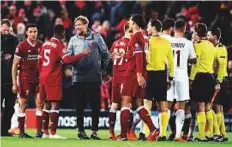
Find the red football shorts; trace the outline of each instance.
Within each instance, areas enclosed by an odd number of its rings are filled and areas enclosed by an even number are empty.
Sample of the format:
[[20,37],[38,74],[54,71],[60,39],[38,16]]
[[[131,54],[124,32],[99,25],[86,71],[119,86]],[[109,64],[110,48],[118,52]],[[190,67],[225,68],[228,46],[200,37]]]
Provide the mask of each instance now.
[[121,95],[124,96],[131,96],[137,98],[144,98],[145,96],[145,88],[142,88],[142,87],[138,85],[137,78],[137,76],[135,75],[131,76],[128,76],[124,78],[123,83],[121,89],[122,87],[122,90]]
[[114,75],[112,83],[112,102],[117,103],[121,103],[122,97],[121,99],[122,85],[124,77],[124,73],[116,73],[118,74]]
[[44,85],[40,85],[39,88],[40,96],[41,100],[50,101],[61,101],[62,99],[62,86],[52,86]]
[[38,82],[28,82],[28,80],[24,79],[19,79],[19,88],[18,90],[20,98],[26,99],[30,98],[29,97],[28,98],[29,94],[35,95],[39,92],[38,87]]

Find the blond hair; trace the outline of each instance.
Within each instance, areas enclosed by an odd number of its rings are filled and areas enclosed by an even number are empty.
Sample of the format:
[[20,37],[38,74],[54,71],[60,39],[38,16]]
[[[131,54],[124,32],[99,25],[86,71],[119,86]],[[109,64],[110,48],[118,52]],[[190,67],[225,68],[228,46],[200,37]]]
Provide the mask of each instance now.
[[83,22],[83,24],[87,24],[88,26],[89,22],[88,18],[82,15],[79,15],[79,16],[75,18],[74,23],[75,23],[79,20]]

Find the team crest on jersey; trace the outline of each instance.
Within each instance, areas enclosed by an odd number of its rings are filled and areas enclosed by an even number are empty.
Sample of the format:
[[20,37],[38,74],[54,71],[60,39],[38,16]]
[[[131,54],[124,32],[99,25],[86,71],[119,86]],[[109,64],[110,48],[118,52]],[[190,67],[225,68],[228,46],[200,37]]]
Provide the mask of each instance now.
[[142,49],[140,48],[138,43],[135,43],[135,50],[137,51]]
[[135,43],[135,47],[138,48],[139,46],[139,44],[137,43]]

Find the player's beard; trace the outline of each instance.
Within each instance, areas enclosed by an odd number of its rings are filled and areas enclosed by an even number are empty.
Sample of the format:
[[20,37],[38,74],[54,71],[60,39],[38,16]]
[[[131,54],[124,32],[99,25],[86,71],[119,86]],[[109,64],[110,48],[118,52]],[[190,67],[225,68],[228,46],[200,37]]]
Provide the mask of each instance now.
[[170,35],[171,36],[175,36],[175,34],[173,30]]
[[79,36],[84,36],[84,32],[83,31],[79,33]]
[[78,33],[79,36],[85,36],[86,35],[85,31],[81,30],[79,30]]

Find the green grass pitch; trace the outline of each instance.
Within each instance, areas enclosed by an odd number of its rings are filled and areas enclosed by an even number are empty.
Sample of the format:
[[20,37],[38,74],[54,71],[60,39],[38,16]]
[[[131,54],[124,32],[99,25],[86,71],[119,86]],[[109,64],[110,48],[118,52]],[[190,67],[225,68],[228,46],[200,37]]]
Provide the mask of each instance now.
[[[228,133],[229,140],[228,142],[218,143],[213,142],[201,143],[184,142],[182,143],[166,141],[164,142],[160,142],[128,141],[114,141],[108,140],[108,130],[99,130],[99,136],[103,139],[99,141],[91,140],[77,140],[76,137],[76,129],[59,129],[57,134],[68,137],[68,140],[61,140],[39,139],[21,139],[17,137],[19,136],[9,137],[2,137],[1,140],[1,147],[232,147],[232,133]],[[27,133],[34,136],[35,134],[35,130],[27,130]],[[87,131],[87,134],[90,135],[90,131]]]

